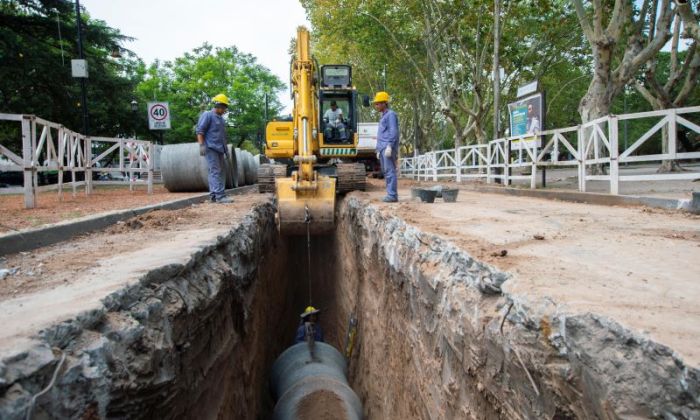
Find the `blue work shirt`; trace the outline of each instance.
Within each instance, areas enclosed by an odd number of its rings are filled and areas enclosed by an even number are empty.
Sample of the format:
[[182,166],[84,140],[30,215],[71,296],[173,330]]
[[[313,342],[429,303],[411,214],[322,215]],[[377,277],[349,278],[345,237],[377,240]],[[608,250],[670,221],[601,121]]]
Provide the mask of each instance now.
[[377,152],[382,152],[389,144],[395,152],[398,151],[399,141],[399,131],[398,118],[395,112],[388,108],[383,114],[378,124],[377,143],[376,148]]
[[[298,327],[294,342],[296,344],[301,343],[306,341],[306,336],[305,338],[306,332],[305,326],[303,323]],[[323,342],[324,340],[323,332],[321,326],[318,324],[314,324],[314,342]]]
[[226,125],[223,117],[217,114],[213,109],[202,113],[199,119],[196,129],[196,134],[201,134],[204,136],[207,147],[220,153],[225,153],[226,145]]

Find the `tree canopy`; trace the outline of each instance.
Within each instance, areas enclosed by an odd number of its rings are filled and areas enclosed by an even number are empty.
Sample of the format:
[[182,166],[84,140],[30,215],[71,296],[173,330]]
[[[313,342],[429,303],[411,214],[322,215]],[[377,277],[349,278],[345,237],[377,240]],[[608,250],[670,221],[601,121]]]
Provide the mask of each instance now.
[[[87,82],[87,104],[81,104],[80,83],[71,75],[71,59],[78,58],[75,2],[66,0],[0,0],[0,112],[9,113],[34,114],[48,120],[60,123],[75,131],[82,131],[82,106],[87,105],[89,113],[89,134],[97,136],[130,136],[135,133],[141,138],[158,139],[158,135],[147,130],[146,102],[155,100],[171,102],[172,128],[163,135],[166,142],[194,142],[194,126],[201,111],[209,107],[211,96],[223,92],[233,100],[227,116],[230,140],[253,150],[264,132],[265,96],[268,97],[268,117],[274,118],[282,107],[276,96],[284,84],[251,55],[239,51],[235,46],[216,48],[206,44],[170,62],[156,62],[148,66],[132,52],[122,46],[131,39],[102,21],[91,18],[87,10],[82,9],[83,47],[89,70]],[[0,129],[0,142],[13,148],[19,148],[19,137],[16,128]],[[132,111],[132,100],[137,100],[138,112]]]
[[[82,131],[80,93],[80,84],[71,75],[71,59],[78,57],[74,3],[66,0],[5,0],[0,2],[0,112],[12,113],[35,114],[43,118],[60,123],[76,131]],[[137,83],[132,71],[138,60],[133,53],[118,46],[129,38],[99,20],[91,19],[87,13],[82,15],[84,54],[88,62],[89,74],[87,89],[90,134],[113,136],[124,131],[130,119],[129,108],[132,93]],[[120,51],[121,58],[112,58],[113,51]],[[11,143],[14,139],[2,139]]]
[[277,93],[286,86],[265,67],[257,63],[255,56],[240,52],[236,47],[218,48],[205,44],[170,62],[157,62],[143,70],[142,80],[136,88],[137,101],[145,106],[146,102],[156,100],[169,102],[171,113],[172,129],[165,133],[166,140],[171,143],[194,141],[194,130],[200,113],[212,107],[211,98],[219,93],[224,93],[230,100],[229,112],[225,115],[229,128],[229,139],[238,145],[247,140],[256,141],[264,132],[264,118],[267,94],[268,117],[276,116],[283,108],[277,97]]
[[[516,98],[518,86],[537,79],[547,95],[545,128],[573,126],[596,116],[626,107],[630,112],[652,109],[640,92],[644,87],[660,96],[665,92],[656,85],[665,86],[687,104],[698,98],[696,61],[693,56],[698,44],[689,45],[688,54],[673,53],[670,61],[661,49],[672,36],[670,23],[684,21],[682,38],[696,35],[700,1],[692,0],[682,7],[669,0],[646,0],[632,3],[628,0],[594,1],[572,0],[407,0],[399,2],[372,0],[301,0],[314,29],[315,53],[322,63],[348,63],[354,66],[353,73],[359,89],[371,92],[386,87],[393,97],[393,106],[400,116],[404,151],[432,149],[485,141],[502,135],[508,123],[506,104]],[[504,77],[500,80],[500,132],[494,134],[491,122],[494,118],[493,57],[497,52]],[[500,2],[501,33],[498,52],[494,47],[495,1]],[[672,73],[671,82],[652,80]],[[666,92],[665,103],[673,103],[671,92]],[[383,79],[386,68],[386,86]]]

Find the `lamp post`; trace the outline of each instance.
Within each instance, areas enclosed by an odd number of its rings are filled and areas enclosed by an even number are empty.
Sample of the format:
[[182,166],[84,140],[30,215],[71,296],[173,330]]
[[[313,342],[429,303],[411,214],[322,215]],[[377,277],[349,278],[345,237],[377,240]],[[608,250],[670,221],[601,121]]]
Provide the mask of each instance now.
[[[87,104],[86,81],[85,77],[80,77],[81,95],[81,107],[82,111],[83,133],[85,136],[89,135],[88,130],[88,111]],[[75,0],[77,36],[78,40],[78,54],[80,59],[84,61],[84,56],[82,38],[82,25],[79,0]]]
[[130,103],[131,109],[133,116],[133,122],[134,126],[133,130],[133,134],[134,140],[136,137],[136,132],[135,127],[136,129],[136,123],[138,107],[138,103],[134,98]]

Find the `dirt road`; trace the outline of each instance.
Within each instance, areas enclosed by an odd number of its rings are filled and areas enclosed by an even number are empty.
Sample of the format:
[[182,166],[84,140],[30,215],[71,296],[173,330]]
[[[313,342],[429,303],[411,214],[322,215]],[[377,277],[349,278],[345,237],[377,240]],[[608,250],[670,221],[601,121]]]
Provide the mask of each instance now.
[[609,316],[622,324],[672,348],[684,357],[690,365],[700,365],[700,265],[700,217],[682,213],[641,208],[618,208],[460,191],[457,204],[444,203],[439,199],[433,204],[411,202],[407,183],[399,190],[400,202],[396,204],[378,203],[383,193],[377,182],[369,193],[357,193],[383,208],[384,212],[398,216],[422,229],[450,239],[477,258],[513,274],[513,279],[505,284],[505,289],[512,293],[534,299],[545,297],[578,313],[589,312]]
[[8,256],[3,263],[4,267],[18,268],[19,272],[0,281],[0,321],[4,327],[0,329],[0,358],[4,350],[22,348],[16,340],[25,341],[42,328],[69,318],[75,314],[97,307],[105,296],[126,286],[154,267],[178,264],[188,260],[189,255],[206,244],[215,241],[217,236],[227,232],[248,213],[255,204],[270,198],[266,195],[249,194],[235,197],[233,204],[222,205],[206,203],[175,211],[154,211],[109,228],[77,239],[33,251]]
[[0,211],[3,216],[0,225],[0,233],[15,230],[20,230],[96,214],[101,212],[139,207],[198,195],[202,193],[170,193],[161,185],[155,185],[153,194],[148,195],[144,186],[140,185],[131,192],[127,186],[98,186],[91,195],[87,197],[81,190],[74,198],[69,188],[64,193],[61,201],[56,191],[43,192],[38,195],[37,207],[33,209],[25,209],[23,195],[8,195],[0,196]]

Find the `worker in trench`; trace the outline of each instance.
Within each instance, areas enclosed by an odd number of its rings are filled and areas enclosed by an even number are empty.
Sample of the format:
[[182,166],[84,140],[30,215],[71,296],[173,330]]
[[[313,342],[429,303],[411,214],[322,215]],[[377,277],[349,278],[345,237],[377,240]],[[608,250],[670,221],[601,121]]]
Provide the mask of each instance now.
[[227,111],[229,104],[229,100],[227,96],[223,94],[217,94],[212,100],[214,104],[213,109],[203,112],[200,116],[196,129],[197,140],[199,144],[200,151],[200,155],[206,158],[208,169],[208,178],[209,190],[212,202],[221,203],[223,204],[232,202],[231,198],[227,197],[225,193],[225,174],[224,170],[227,153],[226,124],[223,116]]
[[389,103],[390,99],[387,92],[378,92],[373,101],[375,110],[379,112],[381,116],[378,126],[376,151],[377,153],[377,158],[380,162],[386,185],[386,195],[383,199],[384,202],[398,202],[397,183],[397,166],[399,142],[399,127],[398,118],[395,112],[389,108]]
[[301,320],[300,326],[298,327],[294,342],[295,344],[307,342],[309,338],[313,338],[313,342],[323,342],[324,340],[323,330],[318,322],[318,317],[320,310],[315,308],[312,306],[308,306],[300,316]]

